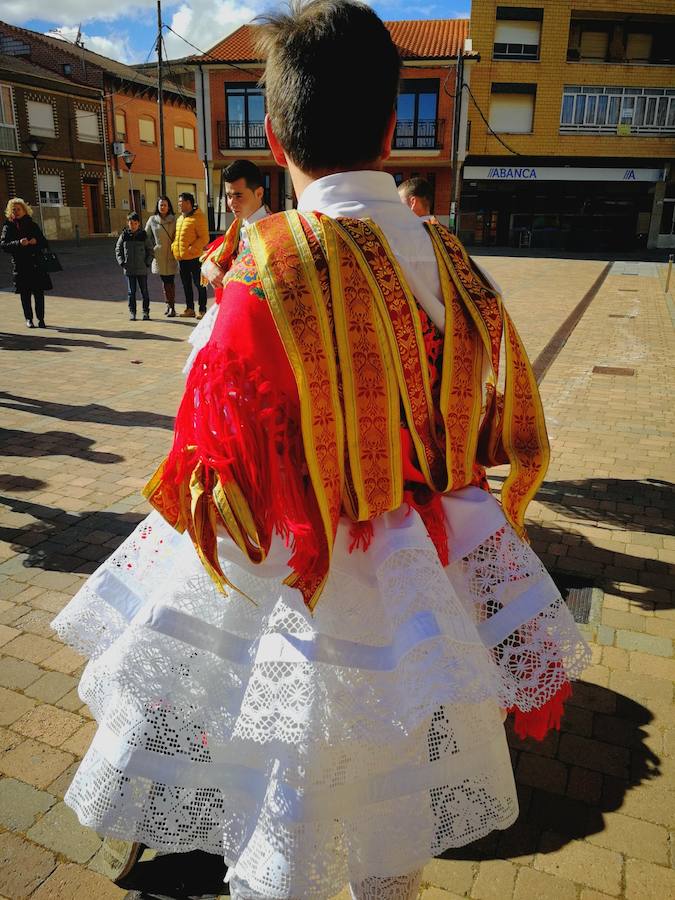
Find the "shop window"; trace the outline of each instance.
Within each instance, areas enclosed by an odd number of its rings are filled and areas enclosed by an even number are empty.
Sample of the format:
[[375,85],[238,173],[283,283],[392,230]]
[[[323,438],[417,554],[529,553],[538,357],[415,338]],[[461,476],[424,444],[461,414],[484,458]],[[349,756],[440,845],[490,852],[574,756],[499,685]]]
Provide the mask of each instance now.
[[393,145],[395,149],[438,149],[440,140],[442,124],[437,118],[439,82],[437,79],[410,79],[402,81],[397,104],[397,121]]
[[493,83],[491,97],[489,119],[490,128],[497,133],[531,133],[533,129],[534,110],[536,91],[536,84],[497,84]]
[[53,107],[51,103],[40,102],[36,101],[27,101],[28,121],[30,134],[35,136],[50,137],[55,137],[56,133]]
[[179,126],[174,126],[174,144],[177,149],[192,151],[195,149],[194,130],[191,126]]
[[155,131],[155,122],[153,118],[149,117],[142,117],[138,119],[139,131],[139,138],[141,143],[146,144],[156,144]]
[[526,9],[514,7],[497,7],[493,53],[494,59],[533,60],[538,60],[543,9]]
[[101,143],[98,119],[98,112],[90,110],[80,109],[75,109],[78,139],[82,142],[93,143]]
[[255,84],[240,84],[225,85],[227,114],[227,149],[265,149],[267,145],[264,128],[265,110],[264,91]]
[[51,175],[39,174],[38,179],[38,183],[40,202],[42,206],[63,206],[61,178],[57,175]]
[[127,140],[127,131],[126,116],[123,111],[115,111],[115,135],[117,141],[123,142]]
[[12,87],[8,85],[0,84],[0,151],[16,151],[18,148],[16,124],[14,116],[13,95]]

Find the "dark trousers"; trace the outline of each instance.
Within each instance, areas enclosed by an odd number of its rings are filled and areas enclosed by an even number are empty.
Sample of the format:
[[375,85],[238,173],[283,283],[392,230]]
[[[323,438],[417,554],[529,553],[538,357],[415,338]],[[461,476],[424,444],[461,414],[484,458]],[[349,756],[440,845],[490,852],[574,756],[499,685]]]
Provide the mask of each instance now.
[[194,309],[194,303],[193,284],[197,289],[199,310],[203,312],[206,311],[207,303],[207,296],[206,287],[201,285],[201,265],[199,259],[197,258],[190,260],[179,260],[179,272],[185,295],[186,305],[187,309]]
[[142,307],[144,313],[149,313],[150,307],[150,300],[149,296],[147,275],[127,275],[129,313],[136,314],[136,291],[137,285],[140,290],[142,298]]
[[26,320],[33,320],[33,313],[31,301],[31,295],[35,296],[35,314],[39,322],[43,321],[45,308],[44,291],[37,289],[32,290],[28,289],[20,290],[20,297],[24,316]]

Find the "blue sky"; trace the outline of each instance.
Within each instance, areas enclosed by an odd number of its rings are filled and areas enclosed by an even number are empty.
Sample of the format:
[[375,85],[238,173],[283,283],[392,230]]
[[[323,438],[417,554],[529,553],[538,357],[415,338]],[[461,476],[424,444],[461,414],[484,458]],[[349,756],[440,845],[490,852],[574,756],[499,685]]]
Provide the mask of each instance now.
[[[4,0],[0,16],[3,20],[38,31],[49,32],[57,28],[66,39],[74,40],[80,26],[86,48],[125,62],[143,62],[156,57],[152,51],[156,28],[156,0],[117,0],[109,7],[103,3],[92,12],[93,0],[56,0],[45,19],[45,0]],[[181,0],[173,2],[162,3],[164,21],[199,48],[206,49],[237,27],[274,4],[274,0]],[[384,19],[408,19],[469,17],[470,2],[459,0],[389,0],[372,4]],[[193,52],[190,47],[173,34],[166,32],[165,42],[169,56],[175,58]]]

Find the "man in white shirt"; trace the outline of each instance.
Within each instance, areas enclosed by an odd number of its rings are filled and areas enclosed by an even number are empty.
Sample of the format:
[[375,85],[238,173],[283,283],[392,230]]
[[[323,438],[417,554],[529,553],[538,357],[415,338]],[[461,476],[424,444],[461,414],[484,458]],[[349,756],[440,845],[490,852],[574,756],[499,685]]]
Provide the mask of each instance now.
[[405,181],[399,186],[398,191],[401,202],[412,210],[415,215],[424,220],[429,219],[431,215],[431,209],[433,202],[433,187],[427,180],[420,177],[414,177]]
[[225,169],[223,173],[227,203],[228,207],[237,219],[241,220],[240,243],[240,251],[247,246],[246,230],[247,226],[261,220],[269,214],[264,202],[264,194],[263,177],[259,168],[251,160],[241,159],[236,160]]

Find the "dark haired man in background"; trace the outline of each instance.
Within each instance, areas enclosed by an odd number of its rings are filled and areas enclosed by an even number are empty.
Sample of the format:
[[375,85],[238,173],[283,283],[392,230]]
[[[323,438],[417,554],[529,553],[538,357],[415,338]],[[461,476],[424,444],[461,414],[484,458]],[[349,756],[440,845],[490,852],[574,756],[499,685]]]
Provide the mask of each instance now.
[[176,221],[176,230],[172,248],[172,252],[179,265],[179,272],[185,295],[186,307],[180,317],[195,317],[193,285],[197,290],[198,302],[197,318],[201,319],[205,315],[207,304],[207,289],[201,284],[200,257],[209,240],[208,224],[205,215],[196,205],[194,194],[188,192],[179,193],[178,204],[181,212]]
[[[401,204],[392,176],[382,171],[394,134],[400,58],[388,31],[370,7],[350,0],[315,0],[268,17],[262,30],[268,110],[267,137],[276,161],[290,170],[300,209],[268,217],[248,229],[250,250],[240,255],[226,276],[214,332],[190,371],[169,455],[144,491],[159,515],[143,525],[154,543],[129,538],[142,556],[125,582],[130,624],[112,647],[95,614],[85,616],[89,593],[59,617],[60,632],[83,645],[83,622],[106,647],[87,668],[81,694],[104,725],[66,797],[88,825],[160,848],[220,851],[230,865],[230,895],[237,900],[330,900],[346,883],[357,900],[413,900],[430,857],[510,825],[518,815],[517,798],[500,708],[513,708],[517,733],[541,737],[559,722],[571,678],[587,665],[585,646],[552,581],[522,538],[524,511],[545,473],[549,448],[536,383],[512,322],[455,237],[435,222],[424,223]],[[484,465],[512,463],[498,503],[486,489]],[[106,577],[98,571],[91,595],[119,582],[119,550]],[[503,376],[505,402],[496,396],[502,335],[509,349]],[[114,628],[123,617],[121,598],[115,607]]]
[[434,196],[433,187],[426,179],[419,177],[414,177],[405,181],[399,185],[398,192],[402,203],[407,206],[420,218],[425,219],[431,217]]

